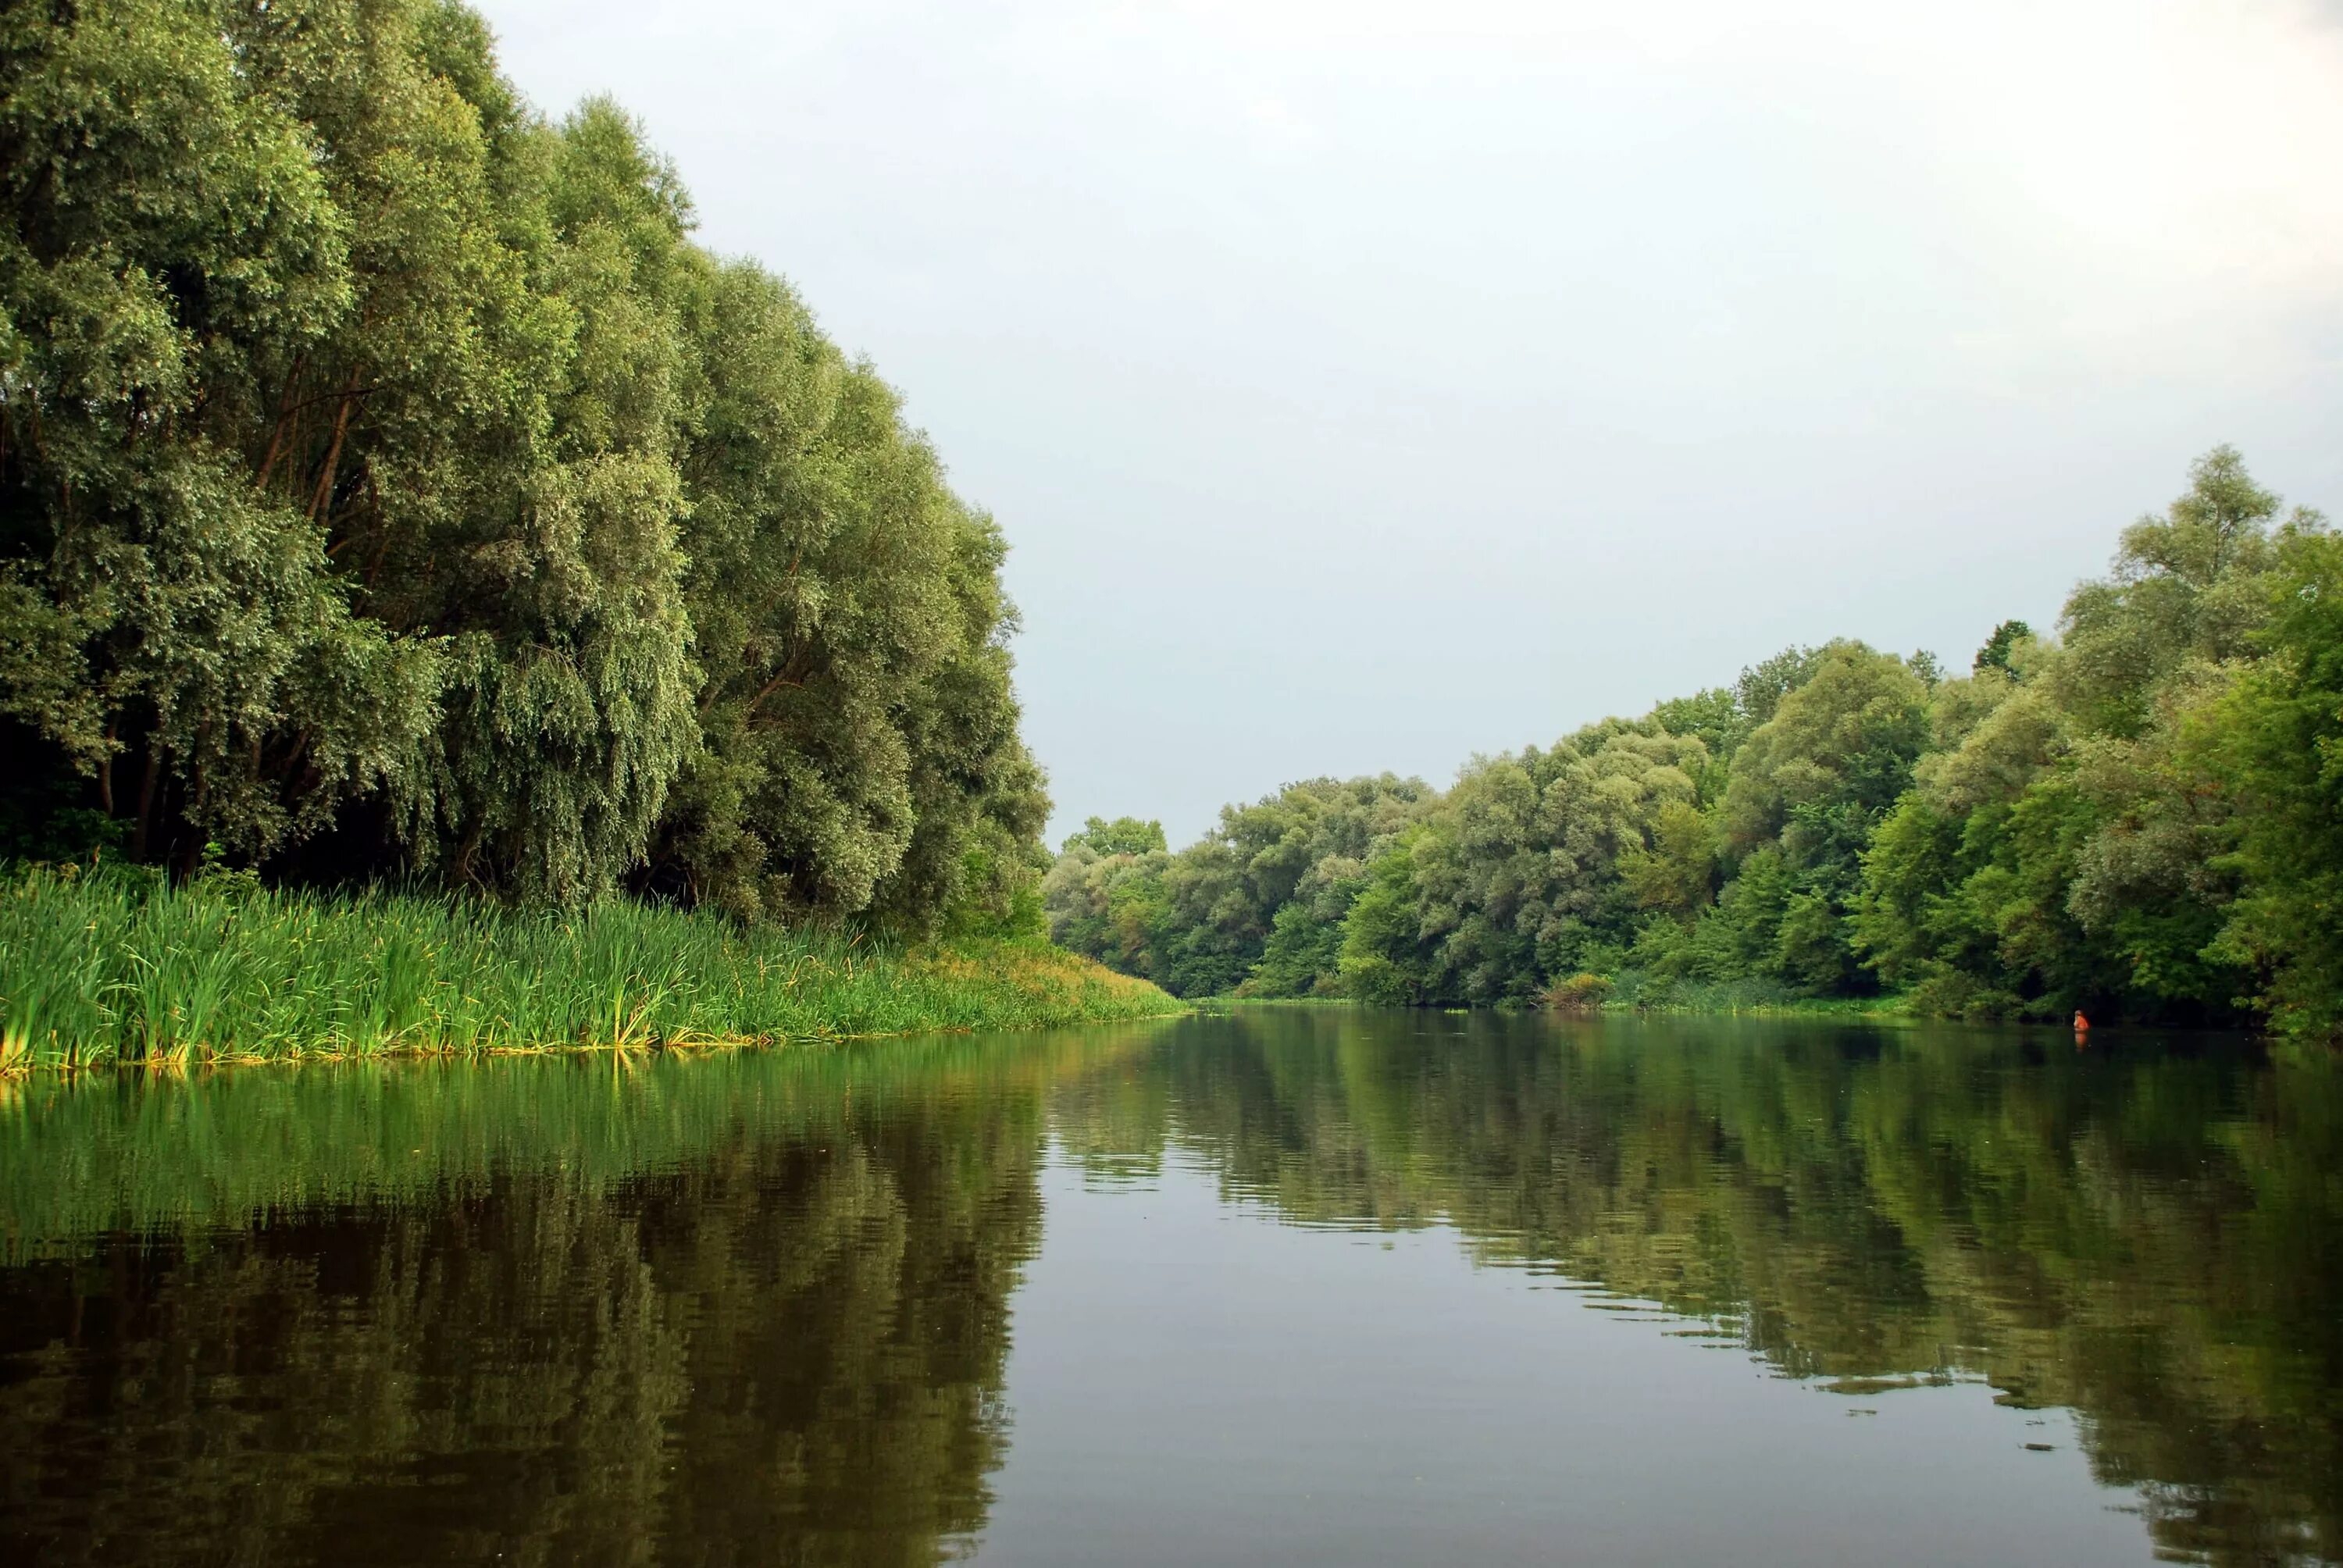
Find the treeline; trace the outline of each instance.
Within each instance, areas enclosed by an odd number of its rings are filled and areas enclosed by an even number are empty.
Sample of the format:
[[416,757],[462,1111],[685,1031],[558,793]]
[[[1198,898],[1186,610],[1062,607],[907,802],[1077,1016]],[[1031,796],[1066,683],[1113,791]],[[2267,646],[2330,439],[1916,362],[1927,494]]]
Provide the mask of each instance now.
[[249,865],[309,880],[432,879],[527,902],[578,905],[623,887],[735,912],[855,915],[894,926],[1037,924],[1043,781],[1018,736],[998,528],[948,490],[937,458],[869,365],[846,358],[781,279],[694,244],[692,207],[676,173],[608,101],[549,122],[503,80],[481,19],[439,0],[88,0],[0,15],[0,856]]
[[1549,748],[1473,760],[1444,794],[1397,778],[1303,783],[1223,815],[1216,830],[1175,855],[1151,823],[1096,820],[1069,840],[1043,885],[1057,940],[1182,994],[1344,995],[1379,1002],[1455,1005],[1621,998],[1648,1004],[1906,993],[1915,1010],[1942,1016],[2254,1020],[2318,1036],[2343,1030],[2343,539],[2306,509],[2287,516],[2227,447],[2197,462],[2185,496],[2125,531],[2110,574],[2074,590],[2054,637],[2006,621],[1956,678],[1926,653],[1899,658],[1849,640],[1785,650],[1723,687],[1584,728]]

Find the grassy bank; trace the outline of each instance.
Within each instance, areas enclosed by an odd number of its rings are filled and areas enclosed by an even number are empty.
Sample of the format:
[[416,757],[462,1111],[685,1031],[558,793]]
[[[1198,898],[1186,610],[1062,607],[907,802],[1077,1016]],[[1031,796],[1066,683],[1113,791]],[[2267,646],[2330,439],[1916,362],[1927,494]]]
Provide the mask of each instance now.
[[[1714,1016],[1907,1020],[1915,1018],[1904,995],[1895,993],[1856,998],[1808,996],[1763,982],[1649,981],[1631,973],[1575,1006],[1543,1001],[1489,1004],[1495,1010],[1585,1012]],[[1339,1009],[1368,1005],[1345,997],[1268,998],[1231,993],[1189,1000],[1197,1009],[1222,1012],[1234,1008]],[[1487,1009],[1450,1007],[1433,1010],[1464,1012]]]
[[1673,1014],[1775,1017],[1819,1017],[1875,1020],[1912,1017],[1906,997],[1894,993],[1860,997],[1815,997],[1768,981],[1746,980],[1714,981],[1655,979],[1630,971],[1620,974],[1602,1004],[1605,1010]]
[[827,1040],[928,1030],[1014,1029],[1161,1015],[1182,1008],[1159,990],[1035,940],[905,949],[810,930],[740,930],[709,915],[615,902],[578,914],[517,912],[454,900],[389,895],[339,897],[266,890],[236,878],[206,879],[176,890],[142,879],[15,870],[0,888],[0,1071],[106,1065]]

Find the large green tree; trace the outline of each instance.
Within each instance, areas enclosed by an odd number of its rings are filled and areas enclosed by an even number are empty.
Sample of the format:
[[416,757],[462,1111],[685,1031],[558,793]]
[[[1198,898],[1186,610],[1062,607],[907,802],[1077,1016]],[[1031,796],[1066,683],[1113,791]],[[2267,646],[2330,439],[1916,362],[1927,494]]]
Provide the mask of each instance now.
[[505,895],[574,904],[632,882],[752,916],[796,910],[928,923],[1033,920],[1041,781],[1016,733],[999,529],[945,488],[940,465],[869,366],[848,364],[778,279],[698,247],[681,181],[619,108],[598,99],[558,124],[532,112],[500,77],[479,18],[445,0],[96,0],[0,15],[0,721],[12,726],[3,826],[19,852],[96,849],[192,865],[209,845],[260,865],[341,875],[418,870]]
[[[1857,935],[1878,971],[1933,1010],[1983,1014],[2092,1010],[2205,1018],[2227,1017],[2249,984],[2239,943],[2219,941],[2246,864],[2231,851],[2254,815],[2247,755],[2229,743],[2187,750],[2187,737],[2209,733],[2198,713],[2242,713],[2240,690],[2264,691],[2273,666],[2258,662],[2263,628],[2284,597],[2270,525],[2279,502],[2252,481],[2235,452],[2224,447],[2198,460],[2188,489],[2164,512],[2127,528],[2109,576],[2079,586],[2066,603],[2056,645],[1999,632],[1980,654],[1973,680],[1946,683],[1937,697],[1936,749],[1869,851]],[[2301,515],[2284,534],[2296,541],[2325,538],[2317,518]]]
[[88,801],[132,853],[192,859],[210,836],[262,854],[321,824],[343,799],[411,779],[446,668],[437,645],[354,610],[349,576],[332,560],[336,487],[322,455],[340,443],[269,438],[298,417],[345,430],[364,382],[321,399],[285,367],[325,360],[363,309],[367,242],[341,192],[351,160],[329,159],[277,77],[275,40],[298,11],[126,0],[65,8],[12,7],[0,15],[0,176],[9,215],[0,242],[0,705],[17,724],[11,791],[31,814],[51,808],[61,767],[85,779]]
[[2187,717],[2180,750],[2186,780],[2226,791],[2237,804],[2234,846],[2218,869],[2243,883],[2209,957],[2242,967],[2276,1021],[2293,1031],[2331,1039],[2343,1037],[2343,540],[2302,516],[2279,536],[2270,588],[2272,617],[2265,639],[2268,657],[2243,671],[2227,689]]

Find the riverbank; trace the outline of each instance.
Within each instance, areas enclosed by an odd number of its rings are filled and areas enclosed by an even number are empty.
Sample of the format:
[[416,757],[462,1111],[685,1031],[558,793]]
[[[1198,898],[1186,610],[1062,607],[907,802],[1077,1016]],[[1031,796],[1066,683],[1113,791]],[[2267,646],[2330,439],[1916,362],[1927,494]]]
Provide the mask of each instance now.
[[515,911],[466,900],[382,894],[346,897],[265,889],[241,877],[206,878],[176,889],[146,878],[18,870],[0,889],[0,1072],[404,1055],[774,1045],[948,1030],[1010,1030],[1167,1015],[1184,1006],[1156,988],[1032,939],[902,947],[800,928],[742,930],[711,915],[616,901],[577,914]]
[[1874,1020],[1916,1019],[1907,997],[1899,991],[1853,997],[1801,995],[1781,985],[1749,980],[1704,981],[1684,980],[1654,980],[1631,973],[1617,977],[1600,1005],[1603,1011],[1647,1015],[1725,1016],[1792,1019],[1825,1018]]
[[[1565,1014],[1618,1016],[1742,1017],[1778,1019],[1822,1018],[1876,1021],[1923,1021],[1900,992],[1866,997],[1807,997],[1743,984],[1676,984],[1623,994],[1615,992],[1575,1005],[1547,1002],[1501,1003],[1477,1008],[1433,1008],[1426,1010],[1453,1013],[1555,1011]],[[1345,997],[1258,997],[1232,993],[1187,1000],[1197,1010],[1221,1012],[1237,1008],[1342,1009],[1373,1005]]]

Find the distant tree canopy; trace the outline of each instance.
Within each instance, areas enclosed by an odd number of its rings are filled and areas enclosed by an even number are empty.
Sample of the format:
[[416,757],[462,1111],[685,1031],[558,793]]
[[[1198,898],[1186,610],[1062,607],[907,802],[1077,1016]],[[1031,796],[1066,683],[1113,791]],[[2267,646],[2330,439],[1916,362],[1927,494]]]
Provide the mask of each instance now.
[[[2053,638],[2005,620],[1956,680],[1925,655],[1896,657],[1848,640],[1788,649],[1744,671],[1737,682],[1580,729],[1551,748],[1473,762],[1444,794],[1395,780],[1315,781],[1240,810],[1191,849],[1104,855],[1073,843],[1045,880],[1044,903],[1057,940],[1181,991],[1343,994],[1392,1003],[1465,1004],[1530,1000],[1594,974],[1628,998],[1855,996],[1889,987],[1945,1015],[2249,1020],[2328,1036],[2343,1030],[2343,543],[2316,513],[2281,509],[2226,447],[2195,464],[2186,494],[2124,532],[2111,573],[2073,591]],[[1287,832],[1269,856],[1254,822],[1357,822],[1338,845]]]
[[1111,822],[1095,816],[1087,819],[1084,829],[1068,838],[1062,849],[1069,850],[1082,845],[1101,857],[1119,855],[1139,855],[1168,849],[1168,842],[1161,822],[1123,817]]
[[530,110],[499,75],[480,18],[444,0],[94,0],[0,13],[0,853],[114,854],[191,866],[207,851],[287,872],[362,877],[396,869],[530,900],[576,903],[630,884],[736,911],[860,914],[910,924],[1009,917],[1041,867],[1042,780],[1018,736],[999,528],[949,491],[937,458],[870,367],[845,357],[779,278],[699,247],[680,180],[615,106],[597,99],[557,124]]
[[2020,642],[2032,638],[2032,629],[2023,619],[2011,618],[2001,622],[1974,657],[1971,672],[1979,674],[1989,668],[2008,671],[2013,651]]
[[1306,994],[1332,970],[1343,920],[1369,860],[1402,835],[1434,797],[1423,783],[1389,775],[1343,783],[1326,779],[1298,784],[1252,806],[1225,808],[1215,833],[1175,856],[1167,853],[1160,824],[1095,819],[1071,839],[1043,882],[1043,901],[1054,936],[1062,943],[1190,996],[1232,990],[1266,961],[1283,994]]

